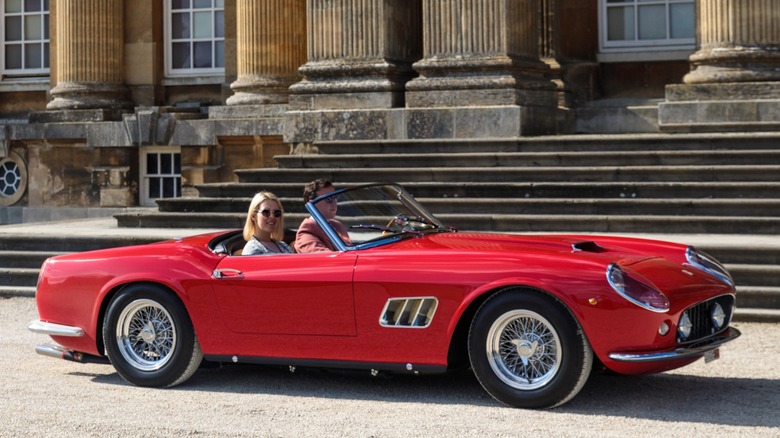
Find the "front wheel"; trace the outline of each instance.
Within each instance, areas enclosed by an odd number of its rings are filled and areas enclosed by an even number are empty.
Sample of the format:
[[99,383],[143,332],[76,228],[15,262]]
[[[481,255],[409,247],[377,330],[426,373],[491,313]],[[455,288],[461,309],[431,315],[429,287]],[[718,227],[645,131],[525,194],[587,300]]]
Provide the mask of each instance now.
[[103,335],[106,352],[112,364],[121,377],[127,381],[138,386],[159,387],[175,386],[189,378],[197,369],[202,360],[203,356],[191,322],[185,308],[174,294],[161,286],[150,284],[136,284],[124,288],[112,299],[105,316],[103,328]]
[[476,376],[485,390],[497,400],[511,406],[522,408],[546,408],[558,406],[573,398],[585,384],[592,367],[593,353],[579,325],[564,307],[550,297],[529,291],[504,291],[488,299],[477,312],[471,326],[468,345],[470,361]]

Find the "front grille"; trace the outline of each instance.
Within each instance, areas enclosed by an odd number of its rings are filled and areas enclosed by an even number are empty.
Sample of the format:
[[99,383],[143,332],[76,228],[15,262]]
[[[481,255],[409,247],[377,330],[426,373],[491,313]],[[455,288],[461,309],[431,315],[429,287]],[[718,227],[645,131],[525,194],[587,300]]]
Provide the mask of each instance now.
[[[692,326],[691,333],[687,338],[683,338],[678,334],[678,342],[681,344],[687,344],[699,341],[724,330],[729,325],[734,311],[735,297],[732,295],[724,295],[700,303],[686,309],[682,314],[687,314]],[[720,304],[725,314],[725,318],[722,327],[715,327],[711,317],[712,310],[715,303]]]

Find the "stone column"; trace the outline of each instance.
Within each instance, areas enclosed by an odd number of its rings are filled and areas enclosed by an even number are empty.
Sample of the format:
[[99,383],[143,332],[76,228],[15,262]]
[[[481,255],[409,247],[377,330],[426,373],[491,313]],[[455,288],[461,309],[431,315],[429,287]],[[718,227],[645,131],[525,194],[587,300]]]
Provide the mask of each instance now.
[[697,50],[690,58],[691,72],[684,77],[683,84],[666,86],[666,101],[659,106],[659,120],[663,129],[691,131],[754,130],[780,130],[780,25],[780,8],[775,0],[697,0]]
[[297,69],[306,62],[306,0],[237,0],[237,57],[238,79],[230,85],[234,95],[227,99],[227,105],[251,105],[288,103],[288,88],[301,79]]
[[392,108],[404,106],[404,85],[414,74],[411,64],[420,57],[420,0],[307,0],[308,62],[298,70],[305,79],[291,87],[290,103],[297,109],[307,110],[324,109]]
[[427,107],[512,105],[556,107],[555,85],[545,76],[549,73],[549,66],[540,60],[539,25],[539,1],[527,0],[423,0],[423,24],[424,58],[412,66],[421,76],[407,84],[407,106],[417,108]]
[[111,110],[120,110],[132,106],[127,99],[127,89],[124,84],[123,58],[124,46],[124,4],[122,0],[58,0],[56,4],[55,14],[56,38],[56,86],[50,91],[53,99],[46,107],[50,110],[83,110],[88,109]]

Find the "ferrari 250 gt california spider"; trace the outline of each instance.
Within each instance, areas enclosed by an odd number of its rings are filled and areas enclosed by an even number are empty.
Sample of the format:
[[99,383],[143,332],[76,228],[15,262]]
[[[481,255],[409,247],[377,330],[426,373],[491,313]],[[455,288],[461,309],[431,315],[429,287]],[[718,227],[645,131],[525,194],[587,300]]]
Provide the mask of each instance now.
[[[30,323],[29,330],[50,335],[56,343],[36,347],[40,354],[82,361],[106,355],[120,376],[138,386],[169,387],[186,381],[204,361],[359,369],[406,373],[435,373],[469,365],[486,391],[499,401],[515,407],[538,408],[559,406],[574,397],[585,383],[594,365],[622,374],[654,373],[681,367],[699,359],[717,357],[721,345],[741,335],[730,325],[735,306],[735,287],[729,274],[715,259],[692,247],[668,242],[611,236],[531,235],[459,232],[439,221],[397,184],[373,184],[335,191],[309,202],[306,207],[337,249],[331,252],[248,256],[238,254],[245,243],[240,231],[234,230],[150,244],[54,256],[43,263],[36,292],[39,319]],[[338,203],[337,219],[349,232],[341,237],[315,206],[321,202]]]

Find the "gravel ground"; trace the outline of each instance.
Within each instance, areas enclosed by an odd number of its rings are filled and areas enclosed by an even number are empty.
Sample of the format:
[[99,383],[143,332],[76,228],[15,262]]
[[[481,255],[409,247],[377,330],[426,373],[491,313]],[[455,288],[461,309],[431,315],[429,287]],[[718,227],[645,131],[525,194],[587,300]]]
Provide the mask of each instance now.
[[186,383],[173,389],[147,389],[127,385],[108,364],[78,364],[35,355],[34,345],[48,341],[47,337],[29,332],[25,325],[38,316],[31,298],[0,298],[0,366],[6,370],[0,377],[0,437],[153,437],[220,436],[243,437],[391,437],[536,436],[661,437],[720,436],[780,437],[780,324],[737,323],[744,336],[721,349],[721,359],[706,365],[702,360],[688,367],[659,375],[636,377],[593,374],[580,394],[568,404],[554,410],[532,411],[504,407],[485,394],[472,374],[466,371],[436,376],[371,376],[367,373],[302,370],[292,374],[282,368],[236,365],[202,368]]

